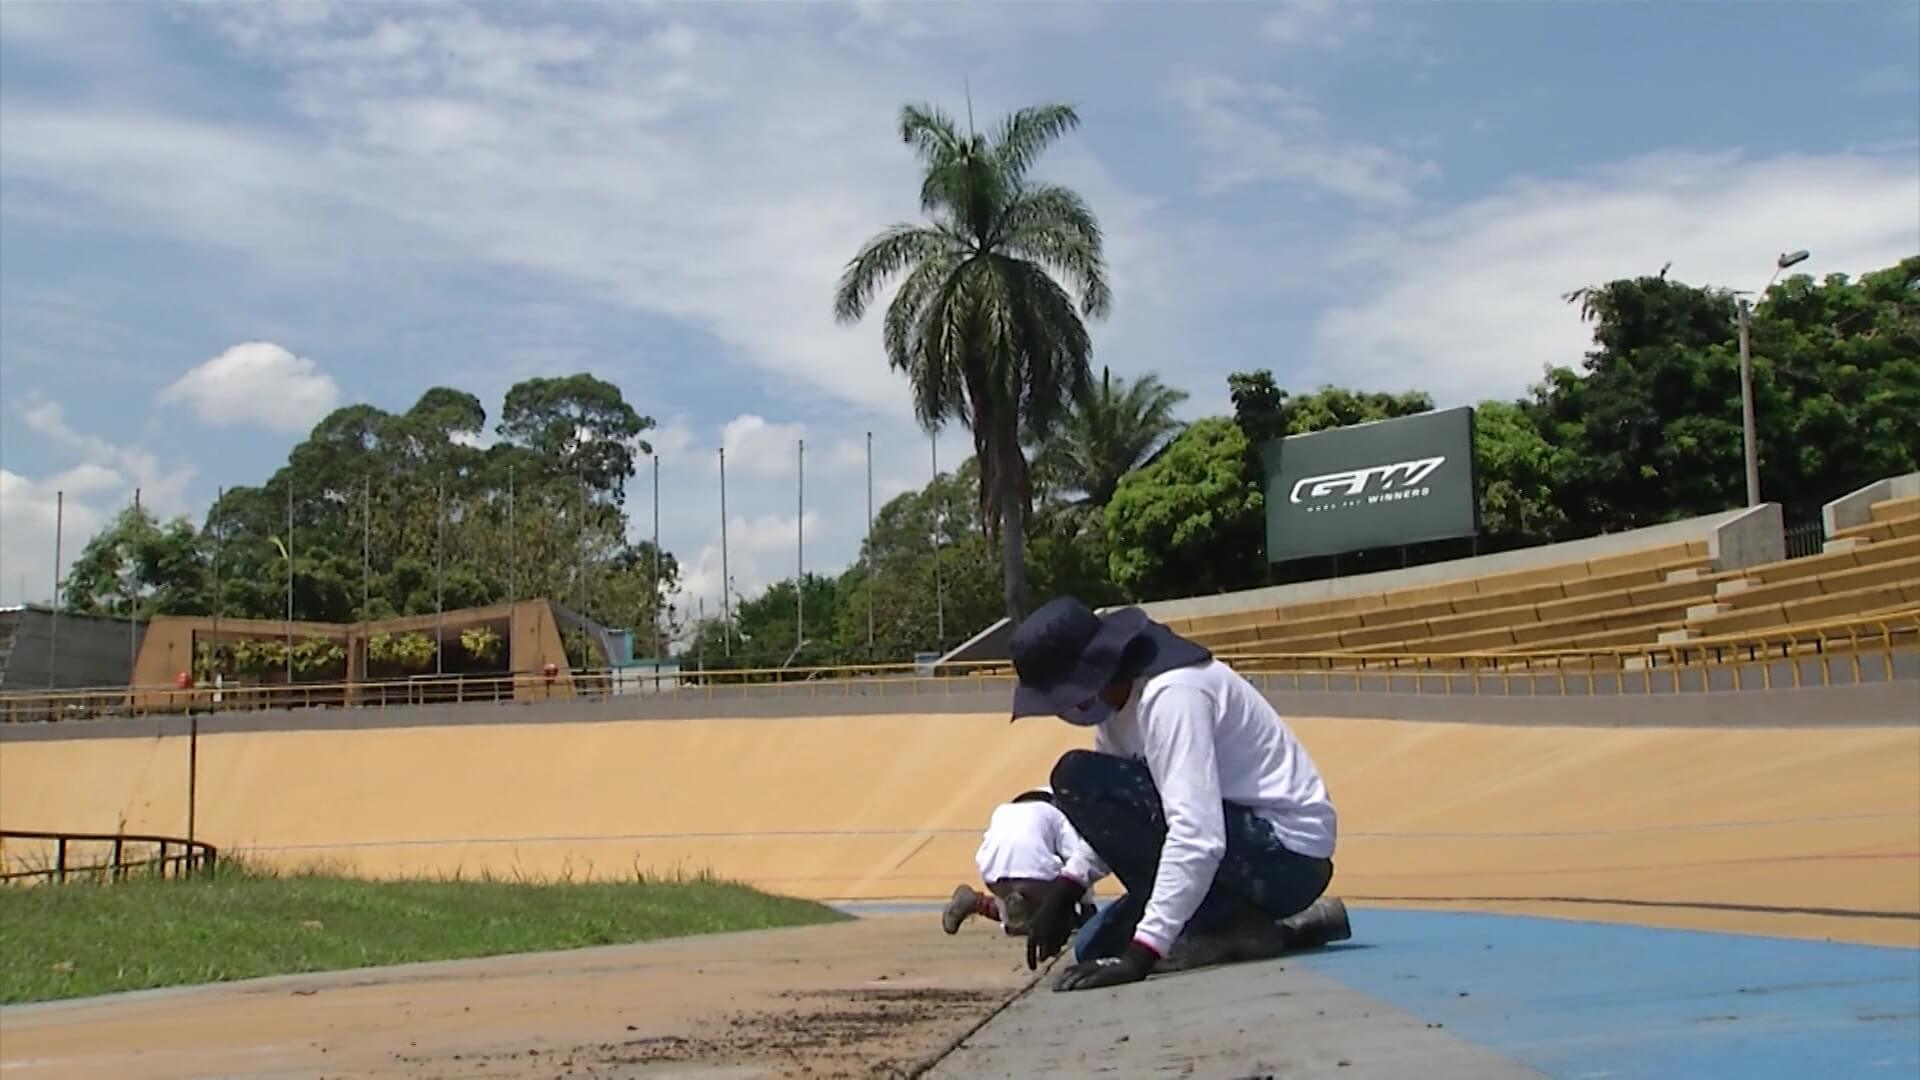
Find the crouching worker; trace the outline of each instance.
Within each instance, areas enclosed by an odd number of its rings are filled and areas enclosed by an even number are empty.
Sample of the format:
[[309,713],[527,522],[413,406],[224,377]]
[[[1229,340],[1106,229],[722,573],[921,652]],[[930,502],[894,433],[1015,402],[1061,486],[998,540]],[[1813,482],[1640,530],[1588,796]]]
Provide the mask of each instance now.
[[[957,887],[942,915],[943,930],[954,935],[968,918],[977,915],[1000,922],[1008,936],[1026,934],[1034,904],[1058,878],[1071,853],[1083,846],[1066,818],[1054,804],[1053,792],[1043,787],[1022,793],[993,811],[976,853],[976,866],[989,893],[983,894],[964,884]],[[1094,914],[1094,906],[1082,898],[1076,898],[1073,922],[1078,925]]]
[[1323,894],[1332,877],[1337,815],[1313,760],[1269,702],[1250,683],[1198,645],[1130,608],[1099,616],[1076,599],[1059,597],[1022,621],[1011,639],[1011,659],[1018,675],[1013,716],[1052,715],[1095,730],[1094,749],[1068,751],[1051,772],[1055,803],[1085,842],[1041,896],[1029,920],[1028,967],[1057,955],[1074,930],[1074,907],[1089,885],[1110,871],[1127,890],[1081,931],[1076,960],[1054,983],[1057,990],[1079,990],[1141,981],[1153,972],[1273,956],[1350,937],[1345,906]]

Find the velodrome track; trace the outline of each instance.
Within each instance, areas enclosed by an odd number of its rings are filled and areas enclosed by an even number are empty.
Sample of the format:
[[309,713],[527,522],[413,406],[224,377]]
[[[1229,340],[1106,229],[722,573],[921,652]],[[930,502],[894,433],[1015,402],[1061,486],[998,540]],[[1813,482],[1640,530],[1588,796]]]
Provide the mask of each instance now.
[[[1082,997],[1029,993],[944,1060],[941,1075],[1069,1075],[1107,1066],[1129,1075],[1191,1067],[1195,1076],[1338,1069],[1338,1075],[1913,1075],[1920,1058],[1920,684],[1910,714],[1850,723],[1646,727],[1295,717],[1292,721],[1328,777],[1342,814],[1335,891],[1354,900],[1356,937],[1349,947],[1294,961],[1162,978],[1095,1006]],[[970,856],[989,808],[1032,782],[1085,736],[1053,721],[1011,724],[998,712],[358,727],[267,723],[199,738],[199,832],[226,850],[289,865],[322,862],[372,875],[509,873],[595,875],[708,870],[782,892],[833,900],[925,902],[974,877]],[[411,995],[386,976],[311,976],[312,995],[235,986],[1,1011],[0,1068],[13,1077],[202,1075],[566,1075],[546,1055],[569,1051],[584,1075],[653,1075],[659,1064],[589,1049],[645,1039],[681,1039],[693,1057],[796,1072],[800,1058],[712,1037],[727,1007],[770,1018],[810,1007],[767,988],[858,996],[884,985],[953,991],[952,1005],[875,1037],[873,1054],[808,1059],[827,1074],[904,1066],[958,1036],[1028,979],[1014,944],[981,927],[949,940],[921,915],[774,934],[774,945],[720,939],[434,966],[430,995]],[[185,819],[185,741],[147,720],[79,738],[0,736],[0,821],[11,827],[179,832]],[[241,1017],[271,1000],[272,1039]],[[395,999],[414,1003],[403,1025],[390,1016]],[[619,987],[618,1017],[600,1006]]]

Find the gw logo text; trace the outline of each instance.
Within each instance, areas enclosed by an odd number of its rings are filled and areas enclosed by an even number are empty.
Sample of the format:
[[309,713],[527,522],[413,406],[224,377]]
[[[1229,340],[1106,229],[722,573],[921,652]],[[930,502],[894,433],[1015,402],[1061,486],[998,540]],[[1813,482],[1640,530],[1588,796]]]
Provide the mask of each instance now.
[[1412,490],[1446,461],[1445,455],[1308,477],[1296,482],[1290,494],[1290,502],[1296,504],[1309,500],[1340,498],[1345,506],[1356,504],[1375,480],[1379,488],[1366,501],[1370,503],[1420,497],[1429,491],[1425,488]]

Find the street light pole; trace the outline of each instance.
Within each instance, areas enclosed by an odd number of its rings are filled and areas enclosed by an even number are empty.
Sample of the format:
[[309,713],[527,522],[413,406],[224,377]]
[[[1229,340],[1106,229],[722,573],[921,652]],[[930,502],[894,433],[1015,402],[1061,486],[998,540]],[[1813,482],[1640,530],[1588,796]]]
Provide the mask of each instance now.
[[1760,505],[1760,489],[1757,456],[1755,412],[1752,387],[1750,341],[1750,315],[1748,302],[1743,298],[1737,302],[1743,433],[1743,450],[1748,508]]
[[[1757,438],[1751,368],[1750,306],[1743,297],[1737,303],[1743,426],[1743,451],[1748,508],[1760,506],[1761,498],[1757,457]],[[1761,292],[1762,298],[1783,271],[1809,258],[1809,251],[1799,250],[1778,255],[1774,274]]]

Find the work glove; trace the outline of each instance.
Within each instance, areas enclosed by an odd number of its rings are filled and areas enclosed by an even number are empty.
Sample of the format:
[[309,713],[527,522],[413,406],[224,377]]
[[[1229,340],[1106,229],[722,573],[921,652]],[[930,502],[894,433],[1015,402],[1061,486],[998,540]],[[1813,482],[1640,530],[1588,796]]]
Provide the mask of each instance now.
[[1061,951],[1073,932],[1077,903],[1086,890],[1084,885],[1068,877],[1059,877],[1046,887],[1029,919],[1027,935],[1027,962],[1030,970],[1036,969],[1041,961],[1050,959]]
[[1075,964],[1061,973],[1054,986],[1055,991],[1072,991],[1117,986],[1141,981],[1147,978],[1160,959],[1154,952],[1137,942],[1131,942],[1118,957],[1104,957]]

